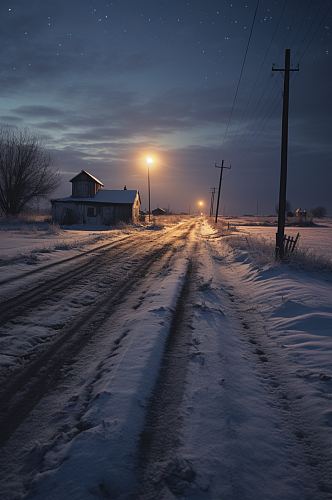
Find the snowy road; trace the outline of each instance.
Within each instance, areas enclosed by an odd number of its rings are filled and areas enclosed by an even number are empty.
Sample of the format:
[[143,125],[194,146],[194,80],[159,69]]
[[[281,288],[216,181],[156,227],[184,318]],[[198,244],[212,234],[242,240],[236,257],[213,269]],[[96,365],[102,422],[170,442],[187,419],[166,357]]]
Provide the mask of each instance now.
[[198,500],[315,499],[332,498],[331,449],[332,413],[332,283],[329,276],[296,272],[279,264],[254,265],[248,252],[232,248],[230,235],[225,238],[202,219],[192,219],[159,231],[134,232],[119,240],[106,242],[72,258],[38,264],[33,270],[9,273],[7,268],[0,290],[1,434],[0,465],[0,494],[3,499],[156,499],[193,498]]
[[[0,306],[0,325],[5,326],[4,350],[9,358],[16,346],[24,352],[15,352],[16,366],[9,362],[8,370],[2,370],[0,397],[6,404],[5,412],[0,415],[1,429],[0,445],[2,445],[53,383],[58,379],[63,365],[69,363],[98,332],[101,325],[113,314],[120,302],[125,301],[147,272],[157,265],[159,270],[168,265],[173,253],[177,250],[180,242],[187,237],[191,228],[180,231],[178,229],[169,231],[165,243],[165,237],[157,238],[157,244],[149,237],[144,243],[141,237],[133,237],[115,244],[103,246],[69,261],[59,262],[54,277],[45,277],[44,271],[49,271],[49,266],[44,266],[37,275],[33,272],[33,277],[36,282],[32,286],[24,283],[26,277],[4,280],[3,285],[9,282],[19,286],[18,291],[9,291],[3,286],[3,296],[10,294],[10,298],[4,298]],[[56,318],[56,322],[51,322],[40,343],[38,332],[34,340],[39,344],[30,348],[31,336],[26,344],[16,342],[21,332],[8,326],[17,323],[34,328],[45,326],[45,315],[48,322],[52,316]],[[134,250],[140,242],[140,253]],[[31,281],[31,272],[27,276]],[[36,326],[36,314],[39,318]],[[53,263],[52,268],[53,274],[55,267]]]

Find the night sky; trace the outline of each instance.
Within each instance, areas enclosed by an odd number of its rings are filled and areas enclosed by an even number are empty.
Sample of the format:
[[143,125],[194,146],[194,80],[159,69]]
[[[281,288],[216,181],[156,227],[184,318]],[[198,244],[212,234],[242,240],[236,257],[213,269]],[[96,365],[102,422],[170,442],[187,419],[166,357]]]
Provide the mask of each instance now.
[[151,190],[151,208],[161,207],[176,212],[197,212],[199,201],[203,201],[205,214],[209,212],[211,188],[218,187],[221,160],[233,168],[224,171],[219,214],[274,214],[279,192],[283,74],[271,69],[284,67],[285,48],[291,49],[291,63],[294,70],[299,63],[299,72],[291,72],[290,93],[287,197],[294,210],[300,207],[307,210],[322,204],[332,213],[331,127],[332,101],[331,97],[332,51],[330,32],[332,15],[331,1],[317,0],[259,1],[251,1],[113,0],[1,0],[1,69],[0,106],[2,123],[29,128],[43,138],[46,146],[53,152],[64,183],[53,197],[70,195],[71,191],[70,179],[83,169],[100,179],[107,189],[139,189],[143,208],[148,208],[147,189],[147,155],[155,160],[150,168]]

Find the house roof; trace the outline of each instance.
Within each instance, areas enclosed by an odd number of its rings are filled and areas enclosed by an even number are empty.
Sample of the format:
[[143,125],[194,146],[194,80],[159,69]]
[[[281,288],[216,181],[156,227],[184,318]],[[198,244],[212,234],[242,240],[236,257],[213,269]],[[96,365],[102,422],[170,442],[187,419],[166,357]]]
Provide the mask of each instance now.
[[166,214],[166,210],[162,209],[158,207],[159,208],[157,208],[153,210],[152,209],[152,214],[156,213],[157,214]]
[[108,190],[100,189],[97,193],[93,199],[93,201],[111,203],[117,203],[134,204],[137,194],[140,198],[138,190]]
[[93,198],[77,198],[69,197],[56,199],[51,201],[68,202],[76,202],[97,203],[126,204],[134,204],[137,195],[141,202],[139,192],[136,190],[108,190],[100,189],[97,193]]
[[104,186],[104,184],[95,177],[91,175],[91,174],[84,170],[81,171],[81,172],[72,178],[69,182],[72,182],[83,173],[87,175],[89,177],[95,182],[101,185],[102,186]]

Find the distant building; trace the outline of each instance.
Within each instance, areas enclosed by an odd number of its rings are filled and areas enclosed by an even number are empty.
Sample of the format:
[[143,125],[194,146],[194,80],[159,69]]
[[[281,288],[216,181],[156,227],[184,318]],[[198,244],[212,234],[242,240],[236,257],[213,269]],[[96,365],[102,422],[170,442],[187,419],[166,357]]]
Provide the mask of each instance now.
[[69,225],[74,224],[107,225],[115,224],[120,221],[128,222],[138,220],[139,214],[139,209],[141,202],[138,190],[128,190],[125,185],[125,190],[109,190],[103,189],[103,183],[87,172],[83,170],[69,181],[72,183],[72,194],[70,197],[55,199],[51,200],[52,208],[52,216],[53,220],[59,223]]
[[164,210],[160,208],[158,208],[153,210],[152,211],[152,215],[156,216],[165,215],[168,213]]
[[301,209],[302,208],[299,208],[295,210],[295,217],[301,218],[302,219],[306,219],[306,215],[307,215],[306,211]]

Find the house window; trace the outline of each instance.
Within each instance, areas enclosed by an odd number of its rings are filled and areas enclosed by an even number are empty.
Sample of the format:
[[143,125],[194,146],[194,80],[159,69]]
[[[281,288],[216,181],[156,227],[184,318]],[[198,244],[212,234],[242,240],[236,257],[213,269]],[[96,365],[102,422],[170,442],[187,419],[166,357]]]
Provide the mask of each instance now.
[[95,207],[87,207],[87,215],[88,217],[92,217],[96,216],[96,211]]

